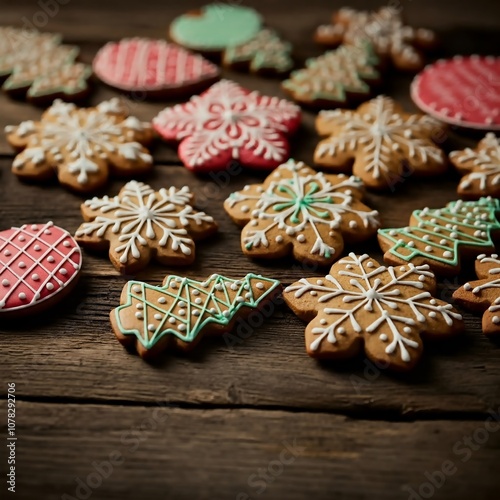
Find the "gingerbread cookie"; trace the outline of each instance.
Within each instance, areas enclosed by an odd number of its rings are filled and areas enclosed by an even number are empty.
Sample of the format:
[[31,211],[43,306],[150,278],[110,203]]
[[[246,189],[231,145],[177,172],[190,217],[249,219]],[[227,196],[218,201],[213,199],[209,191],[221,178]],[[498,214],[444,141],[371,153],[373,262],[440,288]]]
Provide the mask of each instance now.
[[358,11],[350,8],[343,8],[334,14],[332,24],[320,26],[317,30],[315,36],[315,41],[326,46],[336,46],[341,43],[354,44],[363,39],[373,44],[375,50],[382,58],[391,60],[393,65],[400,70],[417,71],[422,68],[425,62],[423,52],[433,48],[437,45],[437,39],[434,33],[427,29],[415,29],[404,24],[399,8],[384,7],[375,12]]
[[225,51],[223,57],[223,64],[227,67],[234,69],[247,69],[256,74],[272,76],[286,74],[293,68],[294,64],[292,57],[292,47],[290,43],[282,40],[273,30],[267,29],[263,29],[252,39],[244,44],[228,47]]
[[442,174],[447,168],[445,156],[442,150],[436,146],[433,140],[442,139],[445,127],[429,116],[405,113],[397,103],[388,97],[380,96],[361,105],[356,111],[344,110],[322,111],[315,122],[319,135],[328,137],[320,142],[316,148],[314,158],[316,164],[338,171],[351,171],[362,180],[367,186],[376,189],[393,188],[396,182],[410,173],[415,175],[428,176]]
[[369,43],[362,43],[357,46],[351,45],[343,45],[334,51],[330,51],[316,58],[312,58],[306,61],[306,68],[293,72],[289,79],[282,82],[282,87],[293,99],[301,104],[322,109],[345,107],[351,104],[368,99],[371,93],[372,87],[380,83],[379,60]]
[[344,359],[353,357],[363,350],[370,359],[379,365],[398,371],[411,370],[421,357],[423,347],[421,337],[436,338],[453,335],[463,330],[462,317],[451,305],[432,296],[436,293],[436,279],[427,265],[415,266],[411,264],[399,267],[384,267],[366,254],[360,256],[350,253],[348,257],[339,260],[325,277],[303,278],[285,289],[283,297],[295,314],[309,323],[305,331],[306,350],[309,355],[316,358]]
[[176,43],[186,48],[206,54],[220,54],[227,48],[245,44],[258,35],[262,26],[262,18],[253,8],[227,3],[214,3],[205,6],[198,10],[192,11],[177,18],[171,23],[169,31],[170,38]]
[[131,281],[126,284],[122,293],[120,306],[111,311],[110,318],[115,335],[124,346],[135,348],[141,357],[147,358],[153,357],[172,346],[185,351],[190,350],[206,335],[220,335],[231,330],[237,320],[244,319],[281,291],[279,281],[248,273],[243,279],[233,279],[215,274],[205,281],[199,281],[172,275],[166,277],[161,287],[149,285],[143,282]]
[[292,253],[297,260],[314,262],[323,265],[330,264],[342,254],[344,242],[351,243],[367,240],[375,234],[380,225],[379,214],[362,203],[363,185],[358,178],[342,175],[325,175],[315,171],[302,163],[291,160],[280,166],[261,184],[247,186],[241,191],[233,193],[225,202],[224,207],[235,223],[243,227],[241,238],[242,251],[250,257],[269,258],[278,258]]
[[285,100],[274,97],[263,96],[255,91],[250,91],[231,81],[221,80],[199,96],[194,96],[187,103],[163,109],[152,122],[157,132],[167,141],[180,142],[178,150],[179,157],[187,168],[194,171],[224,170],[233,161],[237,161],[243,165],[258,169],[273,169],[289,157],[289,146],[287,137],[296,131],[300,124],[301,118],[300,108]]
[[413,212],[408,227],[381,229],[378,237],[381,248],[385,252],[384,259],[387,263],[395,265],[406,264],[410,262],[416,265],[428,264],[435,273],[448,276],[455,276],[460,270],[462,258],[474,257],[483,252],[493,251],[495,247],[494,242],[500,235],[500,224],[496,217],[496,212],[500,211],[500,200],[488,197],[472,202],[457,201],[449,203],[445,208],[435,209],[424,208]]
[[445,123],[466,128],[484,130],[500,130],[500,57],[471,55],[467,57],[463,56],[456,56],[448,60],[440,60],[433,64],[426,66],[424,70],[416,76],[411,85],[411,96],[416,105],[425,112]]
[[467,148],[460,151],[454,151],[450,153],[449,158],[451,162],[463,176],[458,186],[457,192],[461,197],[469,199],[476,199],[482,196],[487,196],[500,197],[500,140],[492,133],[488,133],[479,143],[476,149]]
[[165,265],[189,265],[195,260],[195,241],[208,237],[217,231],[217,226],[212,217],[193,209],[193,195],[187,186],[180,189],[172,187],[155,191],[148,185],[135,181],[131,181],[123,187],[118,196],[112,197],[94,198],[86,201],[81,207],[82,214],[85,221],[76,232],[76,239],[82,246],[97,250],[105,250],[109,248],[109,257],[114,266],[122,273],[130,274],[145,268],[152,258]]
[[17,317],[38,312],[45,310],[61,300],[71,291],[76,284],[80,274],[82,259],[81,251],[75,241],[67,231],[56,226],[51,222],[44,224],[37,224],[25,225],[0,232],[0,318],[6,318]]
[[130,38],[114,42],[110,42],[100,49],[94,58],[93,67],[96,76],[105,83],[122,91],[137,93],[150,97],[170,99],[185,95],[191,95],[203,90],[219,79],[220,72],[218,67],[205,59],[200,55],[193,54],[178,46],[162,40],[155,40],[144,38]]
[[500,335],[500,261],[497,254],[488,255],[482,254],[477,257],[475,268],[479,280],[466,283],[454,292],[453,296],[454,300],[462,306],[473,311],[480,312],[484,312],[482,320],[482,326],[483,332],[487,335]]
[[4,91],[13,96],[26,96],[30,100],[36,103],[43,104],[51,102],[56,97],[66,100],[76,101],[86,96],[89,91],[88,81],[92,73],[90,66],[75,62],[79,52],[78,46],[61,45],[61,36],[48,33],[41,33],[8,27],[0,27],[0,79],[5,79],[2,87]]
[[57,175],[61,184],[75,191],[84,192],[94,191],[106,184],[110,174],[122,176],[138,175],[151,170],[153,159],[144,146],[152,140],[153,132],[149,124],[140,122],[137,118],[128,115],[127,109],[116,97],[91,108],[79,108],[74,105],[57,100],[43,114],[40,121],[25,121],[17,126],[9,126],[5,128],[8,142],[17,150],[22,150],[14,159],[12,170],[15,175],[22,179],[37,181],[42,181]]

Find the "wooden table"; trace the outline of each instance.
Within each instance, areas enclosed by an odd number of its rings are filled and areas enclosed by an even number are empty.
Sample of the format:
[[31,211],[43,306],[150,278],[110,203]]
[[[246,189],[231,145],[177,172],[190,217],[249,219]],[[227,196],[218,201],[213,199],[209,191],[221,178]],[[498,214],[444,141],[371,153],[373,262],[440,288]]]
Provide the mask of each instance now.
[[[304,353],[304,324],[283,306],[253,334],[230,347],[223,339],[206,339],[192,355],[166,355],[153,366],[124,351],[112,334],[107,314],[118,302],[125,277],[119,276],[106,258],[85,254],[83,278],[75,294],[43,316],[0,325],[1,427],[5,437],[7,382],[16,384],[17,460],[17,499],[249,499],[422,499],[499,499],[500,426],[484,431],[489,415],[500,413],[500,345],[481,334],[479,317],[465,313],[466,333],[455,340],[426,346],[422,362],[411,375],[393,375],[380,370],[363,358],[340,364],[315,362]],[[2,0],[2,24],[22,25],[28,20],[48,21],[40,29],[63,32],[66,41],[81,45],[84,60],[90,62],[96,50],[108,40],[137,35],[163,37],[172,17],[200,4],[196,1],[168,2],[66,1],[53,16],[41,16],[41,6],[34,1]],[[184,272],[195,279],[219,272],[235,277],[254,271],[290,283],[307,273],[290,260],[264,264],[246,259],[240,251],[239,230],[224,212],[221,204],[230,192],[263,178],[251,172],[227,180],[196,177],[181,166],[175,150],[158,143],[153,151],[157,166],[148,181],[153,187],[189,185],[197,195],[198,205],[216,218],[220,225],[219,235],[199,246],[196,263]],[[486,0],[402,1],[411,24],[437,29],[445,42],[442,53],[491,53],[499,47],[500,3]],[[21,184],[10,172],[13,155],[2,134],[0,138],[0,227],[50,220],[74,233],[80,222],[79,206],[82,199],[54,184],[45,187]],[[299,59],[322,53],[310,40],[315,26],[327,20],[338,3],[319,0],[246,1],[260,9],[270,23],[296,44]],[[393,194],[368,194],[368,204],[381,212],[386,226],[405,226],[412,211],[427,205],[438,207],[455,198],[457,176],[452,172],[438,179],[403,181]],[[306,112],[302,129],[293,142],[293,157],[310,163],[316,142],[312,113]],[[28,104],[11,101],[2,95],[0,99],[0,126],[38,117],[40,111]],[[282,96],[278,82],[226,71],[224,75],[263,93]],[[407,90],[411,76],[391,75],[385,91],[413,110]],[[131,102],[133,113],[148,121],[164,106],[160,103]],[[166,273],[184,271],[153,265],[137,277],[158,285]],[[470,269],[440,285],[440,297],[450,300],[453,290],[471,276]],[[451,132],[445,149],[474,144],[474,138]],[[0,445],[1,498],[9,498],[5,481],[6,445]],[[90,102],[96,103],[117,93],[99,85]],[[376,241],[352,249],[382,258]],[[116,194],[122,183],[113,181],[106,192]],[[376,6],[378,2],[351,2],[352,7]]]

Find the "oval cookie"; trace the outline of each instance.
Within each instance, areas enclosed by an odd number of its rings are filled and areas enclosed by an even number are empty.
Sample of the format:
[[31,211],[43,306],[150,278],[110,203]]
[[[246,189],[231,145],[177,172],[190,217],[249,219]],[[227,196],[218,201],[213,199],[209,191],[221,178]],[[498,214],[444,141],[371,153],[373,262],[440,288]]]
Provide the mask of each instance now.
[[80,273],[82,260],[81,250],[70,234],[66,231],[50,223],[26,225],[19,228],[13,228],[0,232],[0,317],[8,317],[37,312],[47,308],[63,299],[76,283]]
[[415,77],[411,86],[411,96],[416,105],[426,113],[446,123],[467,128],[489,130],[500,130],[500,57],[487,56],[483,57],[474,55],[469,57],[457,56],[449,60],[441,60],[432,65],[426,67],[420,74]]
[[164,97],[168,98],[196,93],[218,80],[220,72],[217,66],[197,54],[193,54],[178,46],[165,41],[143,38],[130,38],[115,42],[109,42],[100,49],[94,58],[93,67],[95,74],[105,83],[120,90],[128,92],[142,92],[151,97]]

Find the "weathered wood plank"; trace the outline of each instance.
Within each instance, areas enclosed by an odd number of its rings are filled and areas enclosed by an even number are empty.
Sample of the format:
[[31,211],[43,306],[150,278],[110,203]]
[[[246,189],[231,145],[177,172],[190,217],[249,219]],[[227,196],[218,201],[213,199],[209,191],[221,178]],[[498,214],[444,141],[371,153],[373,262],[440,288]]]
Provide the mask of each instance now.
[[[17,498],[53,500],[77,498],[135,500],[139,498],[158,499],[276,499],[301,500],[305,498],[326,499],[409,499],[412,491],[436,494],[436,498],[457,500],[474,498],[491,499],[498,497],[498,481],[495,465],[500,449],[499,423],[488,422],[490,431],[485,430],[486,421],[432,421],[399,423],[349,419],[332,415],[246,410],[189,410],[164,407],[160,396],[155,407],[87,406],[17,402]],[[427,476],[433,474],[434,486]],[[4,414],[5,401],[0,406]]]

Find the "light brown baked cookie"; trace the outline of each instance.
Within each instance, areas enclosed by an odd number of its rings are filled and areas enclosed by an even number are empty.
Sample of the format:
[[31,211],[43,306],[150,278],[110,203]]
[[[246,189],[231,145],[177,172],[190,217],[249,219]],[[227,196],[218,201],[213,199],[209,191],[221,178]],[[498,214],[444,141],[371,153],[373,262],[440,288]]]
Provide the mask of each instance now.
[[337,172],[352,172],[362,180],[366,186],[376,189],[393,189],[396,184],[411,175],[430,176],[441,174],[447,170],[446,159],[442,150],[433,141],[442,140],[445,127],[437,121],[426,115],[405,113],[400,105],[388,97],[379,96],[359,106],[355,111],[341,109],[320,112],[316,120],[316,128],[320,136],[328,136],[315,147],[314,163]]
[[475,269],[479,280],[466,283],[455,291],[453,295],[454,300],[463,307],[476,312],[484,312],[482,320],[482,326],[483,332],[487,335],[500,335],[500,260],[497,254],[486,255],[482,254],[476,258]]
[[425,60],[423,53],[437,46],[437,37],[430,29],[414,28],[404,24],[400,9],[388,7],[383,7],[376,11],[371,12],[365,11],[359,11],[349,8],[342,8],[333,15],[332,23],[318,27],[314,37],[316,42],[326,46],[336,46],[342,43],[350,44],[357,43],[361,40],[366,40],[373,44],[375,50],[380,57],[391,61],[396,68],[407,71],[418,71],[424,66]]
[[81,209],[85,222],[80,226],[75,235],[77,241],[84,247],[100,251],[109,249],[109,257],[114,266],[122,273],[131,274],[145,267],[153,258],[165,265],[189,265],[195,260],[195,240],[200,240],[209,236],[218,231],[214,219],[203,212],[196,211],[193,207],[193,195],[187,186],[180,189],[172,187],[155,191],[148,185],[133,180],[125,185],[117,196],[111,198],[107,196],[100,198],[95,197],[82,204]]
[[110,174],[121,176],[139,175],[150,170],[154,161],[145,146],[153,139],[153,132],[151,126],[129,115],[125,105],[117,97],[90,108],[80,108],[74,105],[57,100],[43,114],[40,121],[25,121],[16,126],[9,126],[5,128],[7,139],[11,146],[20,152],[13,161],[12,171],[18,178],[34,181],[43,181],[57,175],[59,182],[72,190],[85,193],[94,191],[105,185]]
[[343,258],[333,265],[329,274],[323,277],[304,278],[285,288],[283,298],[298,317],[309,322],[305,331],[306,350],[309,355],[316,358],[344,359],[353,357],[364,350],[367,356],[379,365],[398,371],[406,371],[412,369],[421,357],[423,347],[421,337],[439,338],[459,333],[463,328],[462,317],[451,305],[433,297],[436,291],[436,279],[427,265],[417,266],[410,264],[398,267],[384,267],[366,254],[360,256],[350,253],[348,257]]
[[458,151],[454,151],[449,154],[449,158],[451,162],[463,176],[457,188],[457,193],[462,197],[468,199],[476,199],[482,196],[487,196],[500,197],[500,140],[492,133],[488,133],[479,143],[475,149],[468,148]]
[[243,252],[250,257],[267,258],[278,258],[292,253],[297,260],[327,265],[336,260],[341,254],[345,243],[361,242],[372,237],[380,226],[379,214],[362,203],[363,191],[363,184],[358,178],[341,175],[325,175],[308,167],[303,163],[290,160],[268,176],[264,183],[246,186],[243,190],[231,194],[224,204],[225,209],[235,223],[243,227],[241,237],[241,244]]
[[204,335],[221,335],[231,330],[237,320],[244,319],[270,301],[282,290],[279,281],[248,273],[243,279],[231,279],[215,273],[205,281],[198,281],[170,274],[164,279],[163,286],[152,286],[143,282],[131,281],[126,284],[121,295],[121,305],[111,311],[110,318],[115,335],[124,346],[135,349],[142,358],[152,358],[171,347],[186,351],[193,349]]
[[416,265],[427,264],[437,274],[448,276],[456,276],[461,268],[461,260],[474,258],[479,254],[495,250],[495,242],[500,236],[500,224],[495,214],[500,210],[500,200],[488,197],[475,201],[465,202],[460,200],[448,203],[446,207],[435,209],[424,208],[413,212],[408,227],[379,229],[378,237],[379,243],[384,253],[384,259],[388,264],[397,265],[404,265],[410,262]]

